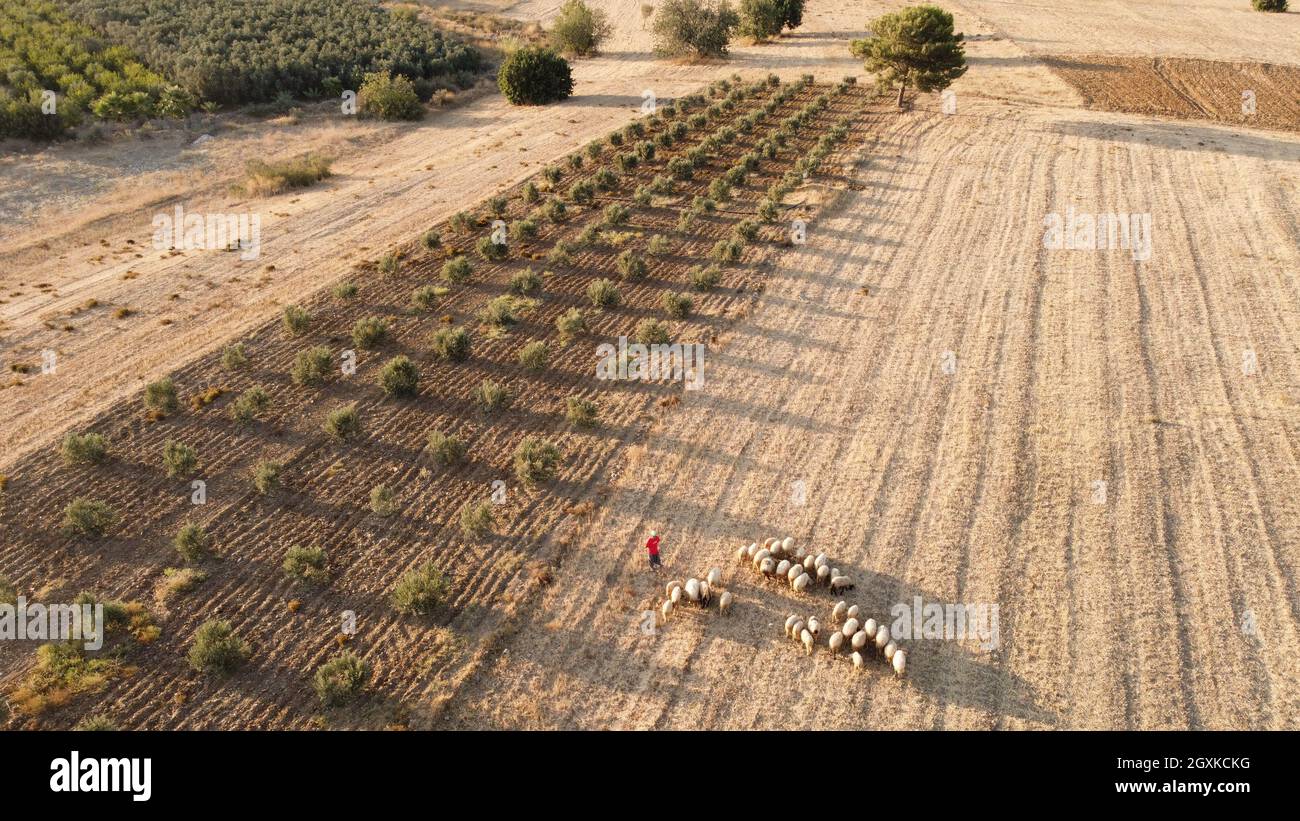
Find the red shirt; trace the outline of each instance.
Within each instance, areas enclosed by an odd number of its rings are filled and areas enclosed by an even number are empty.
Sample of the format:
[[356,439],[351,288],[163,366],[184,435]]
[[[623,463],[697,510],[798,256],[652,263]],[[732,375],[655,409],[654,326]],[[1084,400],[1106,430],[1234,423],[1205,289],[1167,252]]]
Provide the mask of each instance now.
[[646,544],[646,547],[650,556],[657,556],[659,552],[660,537],[654,536],[649,538]]

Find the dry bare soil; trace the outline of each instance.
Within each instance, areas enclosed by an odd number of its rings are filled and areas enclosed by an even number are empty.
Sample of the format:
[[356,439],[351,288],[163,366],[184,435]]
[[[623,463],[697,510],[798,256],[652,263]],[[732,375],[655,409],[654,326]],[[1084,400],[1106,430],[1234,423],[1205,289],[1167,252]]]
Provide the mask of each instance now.
[[[139,260],[115,234],[110,255],[35,224],[5,262],[5,364],[56,345],[64,352],[57,381],[31,377],[0,393],[1,472],[12,476],[0,525],[0,569],[29,594],[70,595],[88,585],[117,598],[145,598],[172,556],[165,540],[187,513],[188,485],[163,478],[155,456],[173,424],[201,451],[223,557],[206,582],[161,617],[163,637],[136,651],[140,672],[29,724],[60,727],[97,710],[130,727],[343,726],[614,728],[782,727],[1293,728],[1300,726],[1300,508],[1297,504],[1300,155],[1300,139],[1288,133],[1093,110],[1049,58],[1195,59],[1300,66],[1300,15],[1258,15],[1235,0],[1032,4],[969,0],[950,5],[972,42],[952,117],[930,97],[903,114],[873,103],[859,109],[844,169],[798,195],[811,218],[807,244],[745,260],[691,326],[709,344],[702,391],[621,386],[599,433],[569,433],[554,416],[564,394],[597,390],[575,349],[497,426],[478,422],[466,400],[473,377],[510,373],[513,346],[550,326],[545,311],[455,376],[430,364],[419,410],[366,397],[367,440],[349,453],[318,442],[318,414],[353,388],[331,384],[318,398],[276,382],[277,415],[252,436],[229,425],[220,405],[152,425],[139,418],[139,385],[174,370],[188,393],[213,385],[211,349],[245,332],[266,349],[265,379],[284,374],[292,354],[266,317],[387,248],[633,116],[644,86],[671,97],[721,73],[812,70],[827,79],[857,70],[846,49],[870,16],[898,4],[810,1],[805,29],[775,45],[738,48],[730,65],[686,68],[651,60],[639,22],[622,14],[609,55],[578,65],[578,97],[557,108],[512,110],[493,98],[381,139],[383,150],[344,156],[341,178],[301,197],[272,200],[262,284],[223,256]],[[906,679],[873,662],[863,674],[822,650],[810,659],[780,632],[787,612],[827,614],[829,593],[798,597],[733,560],[739,544],[787,534],[830,557],[858,582],[848,597],[879,617],[900,601],[998,605],[1000,642],[912,641]],[[513,494],[501,533],[481,546],[458,537],[455,509],[506,469],[512,439],[527,428],[558,438],[571,457],[556,487]],[[307,685],[312,669],[332,653],[339,610],[361,615],[355,646],[377,667],[372,693],[351,711],[318,714]],[[1152,253],[1045,249],[1042,219],[1068,210],[1151,214]],[[188,673],[181,656],[197,624],[213,613],[233,619],[255,647],[248,669],[222,682]],[[668,580],[717,566],[738,600],[730,618],[685,607],[652,633],[643,629]],[[400,572],[431,556],[455,578],[453,601],[427,621],[393,616],[383,597]],[[125,533],[89,548],[52,534],[66,499],[93,491],[131,513]],[[303,533],[330,533],[337,574],[328,589],[305,594],[282,578],[278,558]],[[51,442],[95,417],[126,455],[94,471],[59,467]],[[422,357],[437,318],[403,315],[408,284],[376,281],[367,306],[401,321],[392,349]],[[462,425],[480,453],[462,475],[444,477],[415,452],[430,425]],[[294,464],[289,491],[268,501],[246,492],[247,463],[265,452]],[[400,483],[407,511],[397,524],[367,514],[364,494],[379,480]],[[0,687],[10,690],[31,666],[30,648],[0,647]],[[640,545],[651,527],[665,534],[666,574],[649,575]],[[598,332],[609,335],[656,306],[648,289]],[[331,334],[345,334],[354,314],[314,297]],[[493,291],[475,286],[451,312],[459,322]],[[548,312],[573,299],[579,282],[560,276]],[[1130,72],[1124,81],[1155,98],[1168,87]],[[136,324],[108,319],[118,303],[140,309]],[[106,306],[65,321],[90,296]],[[135,212],[141,242],[154,203]],[[686,260],[674,260],[665,273],[680,283]],[[510,13],[544,18],[540,2]],[[584,260],[587,277],[608,259]],[[48,240],[58,253],[32,256]]]

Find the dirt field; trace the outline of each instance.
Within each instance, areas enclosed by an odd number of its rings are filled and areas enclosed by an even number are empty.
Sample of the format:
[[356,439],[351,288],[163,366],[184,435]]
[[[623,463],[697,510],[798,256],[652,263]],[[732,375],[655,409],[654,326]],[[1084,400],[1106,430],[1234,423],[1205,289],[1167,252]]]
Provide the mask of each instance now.
[[[304,443],[317,417],[286,414],[268,445],[216,422],[183,430],[220,457],[210,494],[233,489],[260,448],[294,462],[302,498],[228,502],[217,525],[230,552],[139,660],[144,671],[110,693],[107,710],[128,727],[319,727],[306,678],[330,653],[338,608],[356,609],[378,679],[364,711],[325,719],[327,726],[622,728],[1284,728],[1300,728],[1300,634],[1297,373],[1300,139],[1292,134],[1084,109],[1123,106],[1129,95],[1069,74],[1068,63],[1170,66],[1176,57],[1300,66],[1300,15],[1254,15],[1238,2],[1029,4],[967,0],[950,6],[971,41],[955,117],[925,96],[906,114],[875,107],[851,142],[861,161],[847,178],[826,180],[807,244],[779,253],[728,286],[747,288],[704,304],[709,340],[705,388],[663,408],[655,391],[633,392],[612,409],[620,423],[597,434],[570,434],[514,411],[498,433],[464,420],[488,455],[456,481],[421,475],[413,417],[379,408],[363,460]],[[810,1],[801,32],[767,47],[740,46],[727,64],[693,68],[654,61],[636,15],[621,13],[609,55],[577,64],[578,96],[557,108],[512,109],[491,97],[419,125],[322,137],[342,149],[338,178],[311,192],[264,202],[264,256],[252,265],[214,254],[134,257],[153,213],[178,194],[114,211],[110,192],[72,193],[30,216],[0,264],[3,363],[34,363],[47,346],[61,352],[58,378],[22,377],[0,393],[0,473],[16,476],[6,506],[0,569],[31,591],[72,593],[90,583],[115,596],[146,597],[165,563],[185,492],[150,463],[164,434],[122,409],[104,418],[130,445],[110,484],[138,529],[88,555],[41,531],[87,478],[59,467],[50,442],[168,371],[204,386],[206,354],[385,250],[634,116],[644,87],[670,98],[724,73],[861,74],[846,48],[871,15],[899,4]],[[788,534],[827,554],[858,583],[847,597],[881,618],[897,602],[996,604],[1001,628],[996,651],[972,641],[913,641],[905,680],[874,661],[862,675],[822,651],[811,659],[780,633],[787,612],[829,612],[828,592],[800,599],[733,560],[740,543]],[[510,526],[486,548],[446,540],[460,502],[508,464],[506,439],[539,423],[581,457],[555,490],[512,502]],[[1150,214],[1152,254],[1044,248],[1044,216],[1075,212]],[[211,612],[234,618],[257,647],[251,669],[220,686],[187,673],[180,655],[192,629]],[[456,601],[429,624],[393,617],[382,597],[397,575],[424,553],[445,555],[458,582]],[[1235,90],[1191,72],[1148,78],[1132,67],[1122,75],[1147,114],[1216,112]],[[700,573],[717,564],[738,601],[730,619],[686,609],[650,636],[642,626],[668,578]],[[298,532],[336,530],[330,554],[347,562],[328,593],[304,595],[282,578],[277,560]],[[382,477],[406,478],[410,515],[393,527],[357,510],[355,498]],[[192,208],[249,209],[198,173]],[[666,574],[650,577],[640,545],[650,527],[665,533]],[[437,419],[461,420],[469,382],[431,380],[455,397]],[[6,689],[23,674],[31,655],[0,655],[0,681]],[[319,138],[311,132],[264,137],[281,154]],[[415,350],[433,319],[403,325],[397,345]],[[583,390],[577,358],[565,358],[555,385]],[[543,19],[552,5],[526,2],[508,14]],[[40,726],[64,726],[88,709],[82,704]],[[270,361],[282,375],[293,351],[279,346]],[[135,308],[134,318],[111,319],[116,305]],[[380,290],[398,306],[405,284]],[[651,304],[640,294],[625,321]],[[276,398],[303,398],[285,383]]]
[[1185,119],[1203,119],[1261,128],[1300,131],[1300,99],[1294,91],[1300,87],[1300,67],[1247,63],[1237,64],[1175,58],[1131,58],[1094,55],[1064,58],[1046,58],[1045,62],[1075,88],[1091,108]]

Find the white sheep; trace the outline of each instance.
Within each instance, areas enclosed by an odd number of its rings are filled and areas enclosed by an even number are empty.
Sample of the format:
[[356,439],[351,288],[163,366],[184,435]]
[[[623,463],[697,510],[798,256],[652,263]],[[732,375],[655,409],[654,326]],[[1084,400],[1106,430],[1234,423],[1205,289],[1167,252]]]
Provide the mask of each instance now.
[[832,576],[830,585],[833,592],[840,592],[854,589],[855,586],[848,576]]
[[898,648],[896,643],[891,640],[884,649],[884,655],[887,660],[891,660],[897,651]]
[[840,601],[833,607],[831,618],[833,624],[839,624],[843,622],[848,609],[848,607],[845,601]]
[[810,617],[807,624],[807,628],[812,634],[816,638],[820,635],[821,627],[819,620],[815,617]]
[[721,585],[721,578],[722,576],[720,568],[715,567],[710,569],[706,577],[707,583],[712,587],[717,587]]
[[803,569],[800,565],[796,564],[790,567],[787,572],[786,575],[787,580],[793,584],[793,581],[800,575],[804,573]]
[[816,577],[819,582],[824,584],[829,582],[831,578],[831,574],[830,570],[826,565],[815,568]]
[[669,582],[668,582],[665,588],[665,595],[670,596],[674,588],[677,588],[683,586],[679,580],[674,580]]
[[834,632],[829,636],[828,643],[828,647],[832,653],[839,653],[843,646],[844,642],[844,636],[838,632]]
[[700,580],[691,578],[686,581],[684,588],[686,597],[692,602],[698,603],[700,599]]
[[824,552],[818,554],[814,559],[814,566],[819,567],[827,564],[829,560],[826,554]]
[[738,549],[736,553],[736,557],[738,562],[743,562],[747,560],[748,556],[748,550],[747,546],[741,545]]
[[669,596],[670,601],[674,606],[679,603],[683,592],[683,588],[679,586],[673,588]]
[[710,586],[707,581],[701,581],[699,587],[699,592],[700,596],[699,601],[701,605],[707,607],[711,600],[712,591]]
[[844,624],[841,631],[846,638],[851,637],[860,630],[859,622],[855,619],[849,618]]
[[777,576],[787,577],[790,569],[790,561],[783,559],[777,564],[775,572]]
[[851,654],[851,660],[854,668],[858,670],[862,669],[864,666],[864,656],[859,652],[856,651]]
[[877,650],[882,650],[889,644],[890,640],[889,630],[887,625],[881,624],[878,628],[875,638],[875,643]]
[[764,560],[770,557],[770,551],[764,548],[758,551],[753,558],[753,563],[756,568],[760,567]]
[[847,614],[848,617],[853,618],[859,618],[860,610],[859,606],[855,604],[849,607]]
[[799,640],[801,635],[804,631],[805,627],[805,622],[801,619],[796,617],[796,621],[791,628],[791,638],[795,640]]
[[878,629],[877,623],[873,618],[868,618],[862,627],[864,631],[870,639],[874,639]]
[[795,550],[793,555],[795,559],[801,562],[807,554],[806,550],[802,546],[798,546]]
[[777,539],[773,538],[767,538],[763,543],[763,548],[770,550],[777,541]]
[[759,569],[764,576],[770,576],[774,574],[776,569],[776,565],[773,559],[768,556],[761,561]]
[[897,677],[903,677],[906,665],[906,655],[904,650],[900,649],[894,653],[892,660],[892,665]]
[[752,560],[757,553],[760,548],[756,542],[750,544],[746,549],[746,554],[748,558]]
[[806,628],[801,631],[800,638],[806,650],[806,655],[812,655],[814,644],[814,637]]
[[666,623],[673,609],[674,604],[672,600],[667,600],[662,604],[661,609],[662,623]]
[[782,548],[785,553],[789,553],[794,548],[795,540],[791,537],[788,536],[782,540]]
[[719,611],[721,615],[727,615],[732,605],[733,598],[732,593],[728,591],[724,591],[719,598]]
[[798,615],[792,614],[787,617],[785,622],[784,629],[787,636],[792,636],[791,629],[794,624],[799,621]]
[[807,573],[803,573],[794,580],[792,587],[795,592],[800,593],[804,591],[808,586],[811,580]]
[[816,567],[814,557],[810,556],[806,556],[802,562],[804,570],[810,573],[814,572]]
[[864,648],[868,641],[868,637],[865,631],[859,630],[851,636],[851,645],[854,650],[860,650]]

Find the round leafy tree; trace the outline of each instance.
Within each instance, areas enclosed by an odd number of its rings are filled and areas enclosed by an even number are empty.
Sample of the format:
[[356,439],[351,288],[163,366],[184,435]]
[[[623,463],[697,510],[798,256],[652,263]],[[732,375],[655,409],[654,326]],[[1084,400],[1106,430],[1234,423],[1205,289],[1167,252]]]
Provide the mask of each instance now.
[[565,99],[572,94],[573,82],[570,66],[566,60],[554,51],[546,48],[526,47],[515,51],[505,60],[498,74],[498,85],[505,97],[514,105],[540,105]]

